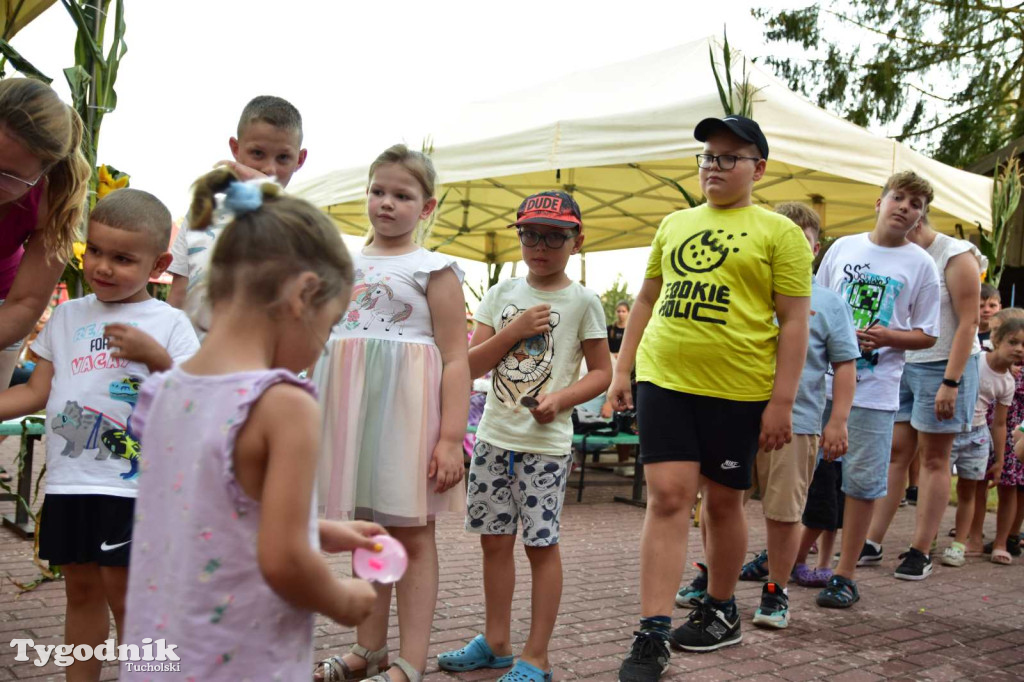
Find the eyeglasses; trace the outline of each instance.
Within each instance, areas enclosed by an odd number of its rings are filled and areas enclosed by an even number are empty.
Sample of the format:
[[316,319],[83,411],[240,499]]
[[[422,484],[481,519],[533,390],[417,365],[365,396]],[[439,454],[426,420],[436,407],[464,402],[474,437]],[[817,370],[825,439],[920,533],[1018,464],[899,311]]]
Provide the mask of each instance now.
[[34,187],[40,181],[47,171],[43,170],[35,180],[29,181],[8,173],[0,171],[0,191],[9,194],[20,194],[26,192]]
[[736,165],[737,161],[743,159],[756,161],[755,163],[761,160],[759,157],[751,157],[731,155],[728,154],[724,155],[698,154],[696,156],[699,168],[704,169],[710,169],[717,162],[719,170],[732,170]]
[[566,234],[563,232],[548,232],[544,234],[531,230],[520,229],[518,232],[520,241],[524,246],[531,247],[537,246],[542,239],[547,247],[553,249],[560,249],[567,241],[576,237],[578,233],[575,230],[573,234]]

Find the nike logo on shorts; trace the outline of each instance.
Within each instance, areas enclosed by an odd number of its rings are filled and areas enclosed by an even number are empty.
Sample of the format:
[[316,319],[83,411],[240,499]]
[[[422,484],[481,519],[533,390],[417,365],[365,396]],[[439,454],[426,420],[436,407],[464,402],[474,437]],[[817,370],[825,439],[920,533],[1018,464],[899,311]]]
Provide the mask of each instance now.
[[731,460],[726,460],[722,463],[721,468],[723,470],[727,470],[736,469],[740,467],[739,463]]
[[107,552],[112,551],[125,545],[129,544],[131,540],[120,543],[111,545],[105,541],[101,543],[100,547],[101,551]]

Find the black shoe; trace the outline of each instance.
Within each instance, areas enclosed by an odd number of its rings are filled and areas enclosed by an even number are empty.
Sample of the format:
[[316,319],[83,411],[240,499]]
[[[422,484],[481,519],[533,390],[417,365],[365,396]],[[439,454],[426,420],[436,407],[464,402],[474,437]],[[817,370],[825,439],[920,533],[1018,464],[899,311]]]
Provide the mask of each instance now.
[[916,506],[918,499],[918,486],[911,486],[905,489],[905,498],[909,504]]
[[676,606],[684,608],[690,608],[699,605],[706,595],[708,579],[708,574],[706,565],[698,562],[694,562],[694,566],[698,569],[698,572],[689,585],[680,589],[677,594],[675,601]]
[[705,600],[691,613],[687,623],[672,632],[668,641],[673,649],[695,652],[707,652],[738,643],[742,640],[738,613],[734,613],[730,619],[720,610]]
[[882,561],[883,555],[883,550],[880,545],[877,550],[870,543],[866,541],[860,553],[856,566],[859,567],[877,565]]
[[932,573],[932,562],[929,556],[912,547],[908,551],[898,555],[903,561],[896,569],[894,575],[897,579],[918,581],[926,578]]
[[619,682],[656,682],[668,666],[670,655],[664,639],[648,632],[634,631],[634,638],[629,655],[621,664],[618,678]]
[[777,583],[769,582],[763,586],[760,604],[753,618],[753,624],[774,629],[784,629],[789,625],[788,608],[788,597],[782,588]]

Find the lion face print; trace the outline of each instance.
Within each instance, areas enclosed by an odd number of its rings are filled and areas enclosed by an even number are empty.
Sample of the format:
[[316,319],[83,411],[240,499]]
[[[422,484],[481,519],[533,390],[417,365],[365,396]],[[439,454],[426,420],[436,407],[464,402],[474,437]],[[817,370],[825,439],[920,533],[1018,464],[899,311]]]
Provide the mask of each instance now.
[[[554,352],[552,335],[550,331],[543,334],[520,340],[502,359],[497,366],[492,379],[494,394],[505,407],[515,408],[523,396],[537,397],[543,386],[550,379]],[[526,311],[511,303],[502,310],[499,328],[505,328]],[[559,321],[559,314],[552,311],[550,325],[553,331]]]

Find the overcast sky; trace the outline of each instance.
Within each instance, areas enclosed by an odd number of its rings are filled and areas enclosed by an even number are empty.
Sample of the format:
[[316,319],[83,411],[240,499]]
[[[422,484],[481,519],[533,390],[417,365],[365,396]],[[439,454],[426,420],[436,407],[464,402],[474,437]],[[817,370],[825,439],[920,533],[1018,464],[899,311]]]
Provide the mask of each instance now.
[[[126,0],[127,50],[117,79],[118,109],[104,119],[98,159],[132,175],[131,185],[157,194],[178,217],[187,209],[189,183],[229,153],[227,141],[234,131],[242,106],[256,94],[276,94],[293,102],[303,114],[308,161],[294,181],[307,181],[331,170],[369,163],[381,150],[400,140],[417,147],[435,124],[462,104],[522,88],[528,84],[649,53],[728,29],[731,42],[752,57],[764,53],[762,27],[750,16],[750,7],[780,3],[727,0],[705,3],[636,0],[605,5],[582,1],[494,3],[445,1],[337,2],[330,0],[179,0],[168,2]],[[54,80],[54,87],[69,100],[62,69],[73,64],[74,26],[58,2],[11,41],[15,48]],[[587,256],[588,286],[601,293],[621,272],[634,294],[642,281],[646,248],[622,252],[598,253]],[[483,266],[467,263],[468,279],[476,285],[484,276]],[[570,263],[570,275],[579,277],[579,264]]]

